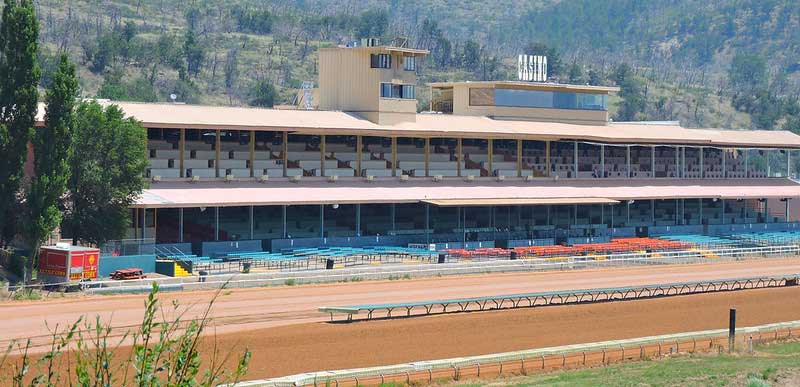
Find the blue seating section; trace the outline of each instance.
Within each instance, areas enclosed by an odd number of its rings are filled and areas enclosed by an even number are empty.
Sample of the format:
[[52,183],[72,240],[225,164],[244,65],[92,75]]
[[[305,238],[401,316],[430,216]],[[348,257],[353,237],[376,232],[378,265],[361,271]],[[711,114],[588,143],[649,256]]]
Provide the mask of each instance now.
[[222,259],[200,256],[189,254],[191,255],[174,255],[166,256],[167,259],[180,260],[187,262],[191,262],[192,264],[203,263],[219,263],[224,261]]
[[372,246],[359,248],[351,247],[330,247],[287,249],[282,250],[280,253],[262,252],[241,252],[233,253],[226,255],[230,259],[247,259],[271,261],[282,260],[294,260],[314,257],[323,258],[343,258],[353,256],[378,255],[395,255],[424,256],[426,257],[437,254],[435,252],[422,249],[392,246]]

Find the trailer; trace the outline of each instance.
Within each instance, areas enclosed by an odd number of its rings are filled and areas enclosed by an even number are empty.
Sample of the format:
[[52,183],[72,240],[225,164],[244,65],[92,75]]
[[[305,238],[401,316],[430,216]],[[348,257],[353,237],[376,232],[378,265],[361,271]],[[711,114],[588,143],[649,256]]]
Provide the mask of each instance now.
[[59,243],[54,246],[47,246],[40,249],[38,264],[38,274],[40,279],[46,284],[64,284],[96,279],[98,274],[98,268],[100,253],[99,249]]

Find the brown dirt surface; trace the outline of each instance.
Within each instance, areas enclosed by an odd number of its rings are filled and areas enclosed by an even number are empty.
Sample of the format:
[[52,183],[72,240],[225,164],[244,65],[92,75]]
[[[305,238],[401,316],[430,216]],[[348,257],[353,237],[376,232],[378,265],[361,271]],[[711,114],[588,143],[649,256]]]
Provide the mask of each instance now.
[[[289,286],[226,290],[221,293],[212,311],[217,333],[226,333],[327,320],[327,316],[316,311],[318,307],[373,303],[421,301],[451,298],[489,296],[530,292],[641,285],[687,281],[790,274],[800,273],[800,259],[796,257],[685,265],[662,265],[551,272],[534,272],[459,276],[406,280],[357,282],[315,285]],[[49,327],[66,326],[83,316],[93,321],[96,316],[116,327],[131,327],[141,323],[145,295],[116,295],[112,296],[94,296],[36,301],[0,301],[0,348],[15,339],[32,338],[35,344],[47,338]],[[215,291],[168,292],[160,295],[164,306],[176,301],[187,308],[185,318],[195,318],[205,311]]]
[[[370,366],[509,351],[524,349],[726,327],[729,307],[738,308],[739,327],[800,319],[800,288],[775,288],[630,301],[453,314],[403,319],[336,324],[326,323],[327,316],[316,312],[316,307],[362,303],[424,300],[541,291],[787,274],[800,272],[800,260],[791,258],[690,265],[636,267],[560,272],[500,274],[408,280],[234,290],[223,292],[214,308],[214,328],[210,330],[222,352],[233,349],[239,352],[246,346],[254,352],[248,379],[320,370]],[[51,327],[57,322],[62,326],[81,315],[112,317],[114,326],[130,326],[138,323],[142,313],[143,295],[85,297],[80,299],[25,302],[7,302],[0,304],[0,338],[9,339],[32,336],[32,332],[41,332],[46,318]],[[164,306],[175,300],[190,306],[190,316],[203,310],[214,292],[162,293]],[[209,334],[205,340],[209,346],[213,337]]]

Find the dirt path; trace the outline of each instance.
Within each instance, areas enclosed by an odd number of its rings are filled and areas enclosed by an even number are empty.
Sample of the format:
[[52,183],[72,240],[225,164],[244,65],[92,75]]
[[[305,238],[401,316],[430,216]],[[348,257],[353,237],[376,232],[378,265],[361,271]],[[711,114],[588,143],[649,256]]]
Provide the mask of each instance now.
[[[646,284],[796,273],[800,272],[800,258],[787,259],[779,259],[687,265],[634,267],[587,270],[480,275],[409,280],[386,281],[230,290],[222,293],[212,312],[218,334],[322,321],[327,317],[315,310],[318,306],[399,301],[416,301],[446,298],[496,295],[527,292]],[[96,315],[118,327],[134,326],[142,320],[144,295],[123,295],[119,296],[96,296],[57,300],[0,303],[0,345],[17,338],[47,336],[49,326],[65,326],[83,315],[93,319]],[[193,317],[201,313],[215,292],[209,291],[162,293],[163,305],[169,305],[174,299],[190,309],[186,317]]]

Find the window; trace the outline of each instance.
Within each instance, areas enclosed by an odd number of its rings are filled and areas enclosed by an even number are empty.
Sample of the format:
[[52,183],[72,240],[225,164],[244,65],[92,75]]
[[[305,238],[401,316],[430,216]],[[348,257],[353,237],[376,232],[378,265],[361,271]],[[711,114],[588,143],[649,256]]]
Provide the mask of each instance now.
[[405,85],[386,83],[381,83],[380,90],[380,98],[392,98],[415,99],[415,85]]
[[415,71],[416,69],[416,64],[415,57],[411,56],[407,56],[405,57],[404,58],[404,70],[407,71]]
[[494,89],[490,88],[469,88],[469,104],[472,106],[495,106]]
[[401,94],[401,98],[409,99],[413,99],[415,98],[415,94],[414,90],[416,88],[412,85],[402,85]]
[[[570,109],[591,110],[607,110],[607,95],[603,94],[597,94],[532,90],[498,89],[493,89],[493,106],[540,108]],[[492,100],[491,96],[484,95],[488,89],[470,89],[470,104],[474,106],[481,106],[492,105]]]
[[371,54],[370,59],[371,68],[382,68],[387,69],[391,68],[391,56],[388,54]]

